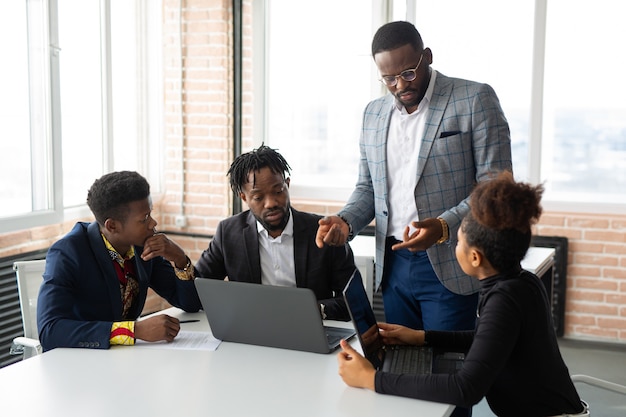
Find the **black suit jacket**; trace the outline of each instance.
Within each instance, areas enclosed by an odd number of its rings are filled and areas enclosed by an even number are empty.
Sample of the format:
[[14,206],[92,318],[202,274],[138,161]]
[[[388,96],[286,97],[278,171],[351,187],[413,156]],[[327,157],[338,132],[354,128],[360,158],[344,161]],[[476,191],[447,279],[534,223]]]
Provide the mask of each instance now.
[[[342,294],[343,290],[355,268],[353,253],[348,244],[340,247],[325,246],[321,249],[316,246],[315,239],[320,216],[291,209],[294,228],[294,257],[296,281],[297,287],[311,288],[319,302],[325,304],[325,313],[329,319],[346,321],[350,319]],[[195,266],[196,277],[215,279],[227,278],[232,281],[248,282],[261,284],[261,273],[258,236],[256,220],[249,210],[220,222],[214,237]]]

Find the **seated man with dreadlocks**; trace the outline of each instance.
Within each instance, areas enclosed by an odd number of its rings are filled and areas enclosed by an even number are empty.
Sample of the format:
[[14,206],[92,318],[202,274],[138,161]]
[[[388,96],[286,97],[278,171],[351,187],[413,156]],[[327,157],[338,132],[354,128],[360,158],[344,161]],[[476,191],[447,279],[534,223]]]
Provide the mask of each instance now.
[[349,246],[325,246],[321,249],[316,246],[315,238],[320,216],[298,211],[291,206],[289,197],[290,173],[291,168],[282,155],[267,146],[263,145],[257,149],[241,155],[234,160],[228,172],[231,188],[249,206],[248,210],[220,222],[213,239],[195,266],[195,276],[205,278],[249,282],[259,284],[310,288],[316,295],[323,318],[348,321],[350,317],[342,297],[342,291],[355,268],[353,253]]

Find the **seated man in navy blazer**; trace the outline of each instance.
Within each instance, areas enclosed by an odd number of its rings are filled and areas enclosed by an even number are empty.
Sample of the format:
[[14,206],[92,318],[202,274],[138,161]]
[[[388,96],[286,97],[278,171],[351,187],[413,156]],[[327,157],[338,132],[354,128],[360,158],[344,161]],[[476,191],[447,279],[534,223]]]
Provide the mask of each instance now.
[[228,172],[231,188],[249,206],[248,210],[220,222],[208,249],[204,251],[195,266],[196,277],[248,282],[261,284],[310,288],[316,295],[323,318],[346,321],[350,318],[341,294],[355,267],[352,251],[348,244],[335,247],[325,246],[321,249],[316,246],[315,238],[320,216],[298,211],[290,205],[289,192],[290,179],[288,175],[291,168],[281,154],[264,145],[238,157],[232,163]]
[[88,192],[87,202],[96,219],[93,223],[78,222],[72,230],[49,249],[42,283],[38,298],[37,317],[40,341],[45,351],[58,347],[76,347],[105,349],[114,344],[133,345],[136,339],[148,341],[173,341],[180,329],[179,319],[162,314],[137,321],[144,305],[149,287],[173,305],[190,312],[198,311],[201,306],[193,281],[193,266],[181,248],[155,229],[157,223],[151,216],[152,207],[148,182],[136,172],[123,171],[107,174],[95,181]]

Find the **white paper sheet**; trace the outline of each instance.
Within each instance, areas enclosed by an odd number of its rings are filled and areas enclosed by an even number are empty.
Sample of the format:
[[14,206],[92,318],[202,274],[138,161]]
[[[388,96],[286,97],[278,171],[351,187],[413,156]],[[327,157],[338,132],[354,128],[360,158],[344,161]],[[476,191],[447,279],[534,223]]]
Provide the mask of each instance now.
[[217,339],[209,332],[197,332],[181,330],[172,342],[161,341],[159,342],[148,342],[141,340],[136,340],[135,347],[149,348],[181,350],[199,350],[212,351],[216,350],[222,340]]

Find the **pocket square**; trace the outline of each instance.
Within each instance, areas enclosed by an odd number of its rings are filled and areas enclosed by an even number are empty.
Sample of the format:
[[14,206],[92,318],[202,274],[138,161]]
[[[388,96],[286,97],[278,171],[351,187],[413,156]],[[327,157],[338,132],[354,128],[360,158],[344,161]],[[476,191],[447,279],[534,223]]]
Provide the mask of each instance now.
[[455,135],[462,133],[461,131],[445,131],[440,134],[440,138],[444,138]]

